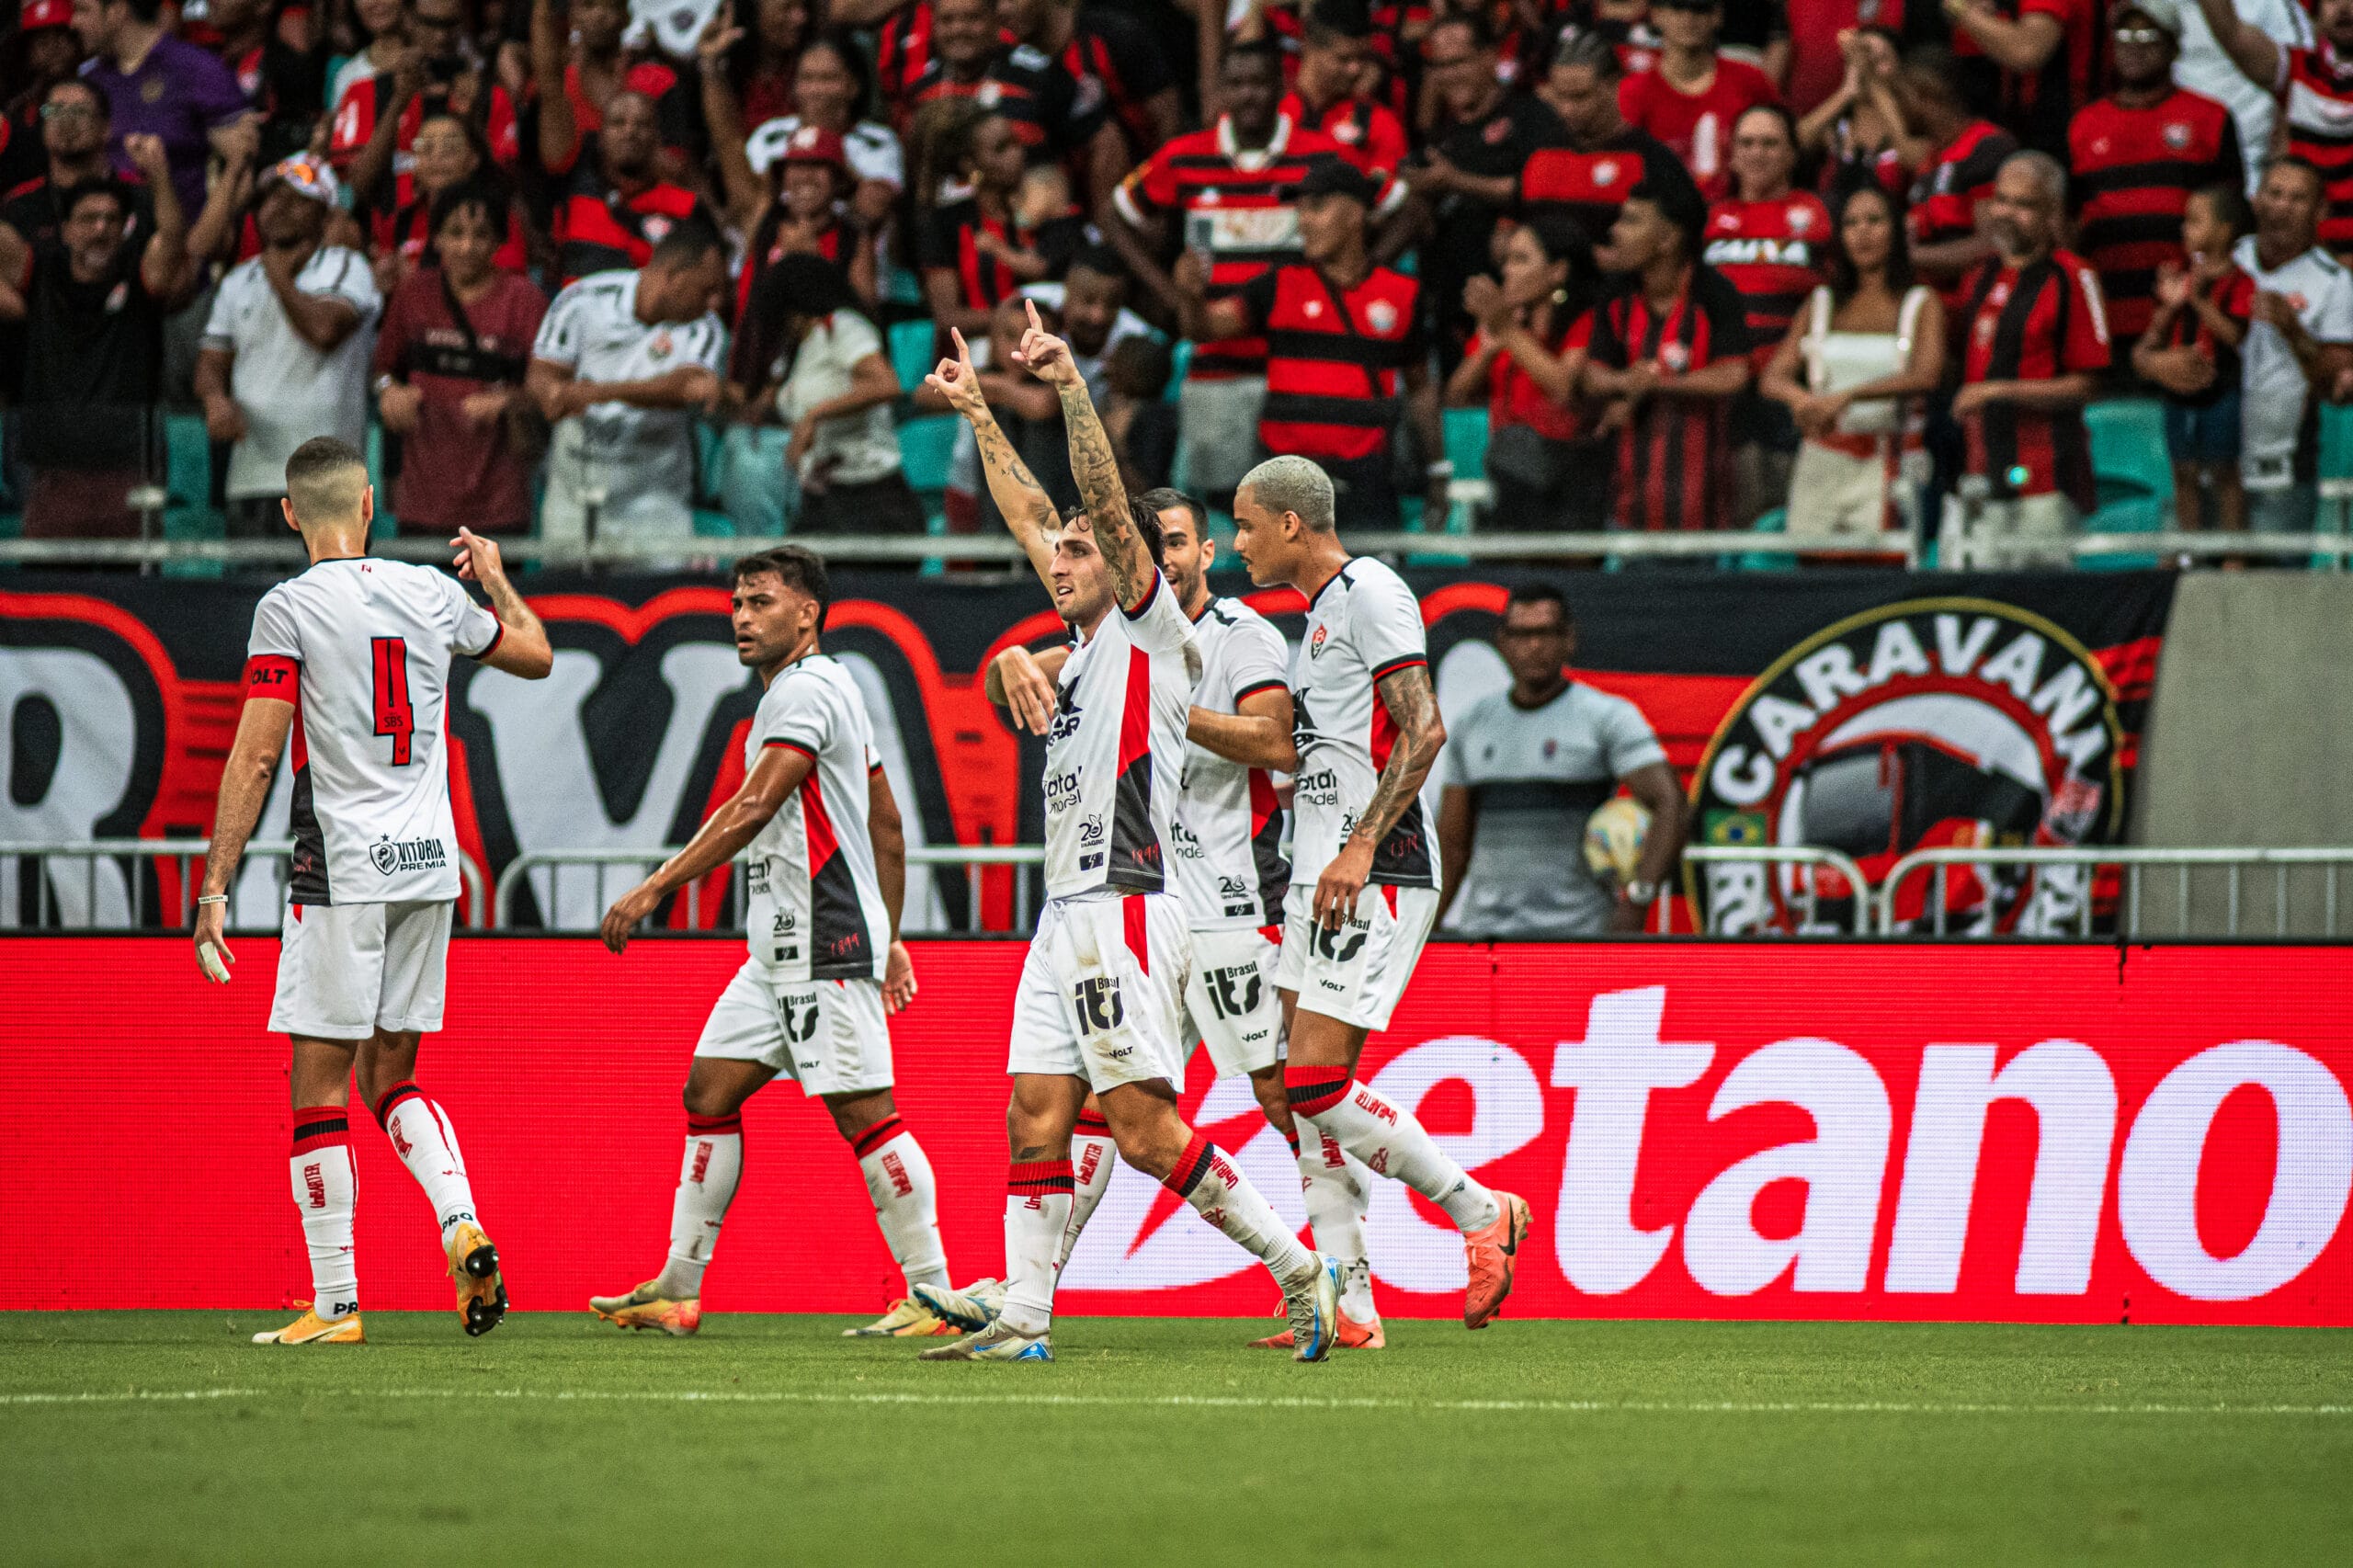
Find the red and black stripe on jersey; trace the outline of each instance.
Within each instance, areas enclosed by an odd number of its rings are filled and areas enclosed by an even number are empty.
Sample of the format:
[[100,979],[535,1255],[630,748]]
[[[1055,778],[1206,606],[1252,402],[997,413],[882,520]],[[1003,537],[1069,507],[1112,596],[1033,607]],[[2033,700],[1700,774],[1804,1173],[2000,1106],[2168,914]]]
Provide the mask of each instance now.
[[1525,221],[1547,215],[1570,218],[1597,246],[1604,242],[1626,198],[1637,186],[1649,181],[1691,185],[1689,174],[1668,148],[1648,133],[1630,127],[1588,151],[1566,145],[1540,148],[1530,155],[1519,176],[1518,214]]
[[1347,160],[1381,182],[1393,176],[1411,150],[1401,119],[1385,106],[1366,97],[1353,96],[1341,98],[1319,110],[1310,106],[1295,90],[1282,100],[1279,110],[1297,123],[1323,132],[1340,145]]
[[1419,357],[1417,280],[1377,266],[1355,288],[1342,290],[1314,266],[1299,262],[1256,278],[1242,293],[1254,326],[1264,331],[1268,347],[1266,395],[1257,429],[1267,450],[1324,460],[1357,460],[1384,452],[1400,411],[1400,373]]
[[2341,59],[2325,40],[2317,48],[2285,51],[2281,118],[2286,129],[2286,151],[2313,164],[2322,173],[2325,203],[2320,228],[2320,243],[2340,259],[2353,255],[2353,61]]
[[[430,247],[432,199],[415,194],[413,176],[403,174],[396,182],[397,212],[377,211],[370,219],[371,238],[376,254],[382,255],[394,251],[413,260],[423,261]],[[523,273],[529,269],[529,257],[522,227],[511,210],[505,212],[505,235],[493,258],[493,265],[502,270]]]
[[714,222],[699,198],[685,187],[659,180],[633,195],[626,195],[598,173],[598,159],[582,157],[567,180],[567,189],[556,211],[552,233],[558,247],[558,272],[565,285],[595,272],[644,267],[658,241],[678,223],[696,217]]
[[[810,877],[810,915],[812,929],[810,972],[812,979],[871,978],[874,960],[864,914],[851,869],[843,853],[828,811],[813,755],[811,770],[799,788]],[[768,744],[790,745],[790,742],[772,741]]]
[[2236,184],[2244,175],[2234,119],[2223,104],[2178,88],[2153,106],[2125,107],[2111,97],[2095,101],[2077,113],[2069,128],[2071,192],[2076,203],[2077,247],[2098,273],[2113,332],[2120,338],[2135,338],[2146,328],[2154,307],[2154,278],[2161,265],[2187,265],[2181,240],[2182,215],[2189,191],[2215,183]]
[[[2108,358],[2101,307],[2086,262],[2065,252],[2013,270],[1991,261],[1973,274],[1961,324],[1966,336],[1962,384],[1986,381],[2042,380],[2105,368]],[[1997,499],[2057,491],[2088,514],[2097,503],[2087,434],[2079,409],[2049,414],[1995,401],[1962,420],[1968,472],[1987,478]]]
[[[1652,532],[1731,528],[1734,483],[1729,420],[1733,398],[1651,397],[1620,430],[1615,473],[1615,527]],[[1616,369],[1654,361],[1668,374],[1687,374],[1750,350],[1744,302],[1724,279],[1705,266],[1694,266],[1666,308],[1657,309],[1639,288],[1619,296],[1596,310],[1591,352],[1595,361]]]
[[[2018,141],[1998,126],[1982,120],[1972,123],[1938,154],[1911,187],[1906,221],[1908,240],[1914,248],[1968,238],[1976,233],[1976,206],[1989,195],[2002,162],[2018,150]],[[1956,301],[1958,288],[1945,295],[1949,305]]]
[[883,104],[903,102],[908,87],[932,65],[931,40],[934,19],[931,0],[914,0],[885,17],[875,34],[876,88]]
[[[1378,885],[1434,886],[1429,836],[1420,798],[1416,793],[1376,849],[1368,881]],[[1370,671],[1373,691],[1368,752],[1375,777],[1384,773],[1400,731],[1380,686],[1392,673],[1418,665],[1427,668],[1425,656],[1404,654]]]
[[[1152,715],[1151,655],[1131,643],[1122,687],[1116,776],[1105,877],[1106,884],[1135,892],[1164,892],[1165,874],[1162,846],[1153,824],[1152,801],[1154,784],[1150,734]],[[1131,619],[1138,619],[1163,586],[1156,574],[1143,601],[1132,611],[1120,610]],[[1066,705],[1075,697],[1074,683],[1064,687],[1061,700]]]
[[1812,290],[1823,280],[1823,264],[1833,229],[1824,203],[1811,192],[1796,191],[1765,201],[1723,200],[1717,203],[1708,218],[1702,259],[1725,278],[1743,298],[1756,353],[1768,355],[1778,346]]
[[[2219,341],[2204,316],[2190,307],[2177,312],[2161,347],[2193,347],[2215,365],[2215,379],[2203,392],[2184,397],[2175,393],[2175,400],[2197,406],[2210,404],[2241,387],[2242,369],[2239,348]],[[2257,291],[2251,277],[2234,264],[2219,277],[2197,289],[2197,292],[2222,316],[2239,324],[2243,345],[2244,333],[2251,319]]]
[[1290,879],[1290,866],[1281,848],[1284,827],[1284,807],[1267,769],[1252,768],[1247,775],[1251,814],[1251,846],[1254,867],[1257,876],[1260,908],[1269,920],[1278,920]]
[[1058,61],[1075,81],[1094,80],[1100,85],[1108,108],[1128,135],[1131,148],[1141,153],[1155,146],[1156,131],[1145,106],[1148,100],[1174,85],[1174,76],[1159,54],[1155,40],[1127,15],[1089,6],[1081,10]]
[[905,130],[924,104],[945,98],[972,98],[1008,123],[1032,164],[1074,153],[1102,122],[1103,106],[1082,111],[1076,80],[1060,64],[1029,45],[1017,44],[1000,51],[979,77],[968,84],[950,77],[945,62],[937,58],[910,85],[902,103]]

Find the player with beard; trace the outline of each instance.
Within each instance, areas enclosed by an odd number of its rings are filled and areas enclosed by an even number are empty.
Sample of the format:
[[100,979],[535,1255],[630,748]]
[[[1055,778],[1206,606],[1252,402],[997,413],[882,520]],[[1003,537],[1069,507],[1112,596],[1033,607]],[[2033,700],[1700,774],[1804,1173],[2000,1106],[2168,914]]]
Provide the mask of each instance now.
[[[1289,1039],[1285,1074],[1290,1108],[1308,1146],[1327,1139],[1374,1172],[1403,1182],[1445,1212],[1464,1233],[1468,1278],[1463,1323],[1476,1330],[1493,1319],[1512,1289],[1516,1250],[1531,1223],[1526,1200],[1474,1182],[1404,1108],[1390,1105],[1353,1077],[1368,1033],[1386,1027],[1434,921],[1438,899],[1436,843],[1424,820],[1418,795],[1446,735],[1433,693],[1419,603],[1394,571],[1373,560],[1352,557],[1336,535],[1332,481],[1309,460],[1286,454],[1264,461],[1245,477],[1235,500],[1236,550],[1258,585],[1290,584],[1308,599],[1305,631],[1291,665],[1299,766],[1294,778],[1294,877],[1287,895],[1279,973]],[[1363,1257],[1361,1207],[1346,1218],[1313,1210],[1318,1247],[1344,1260]]]
[[[628,1292],[589,1301],[597,1315],[623,1326],[688,1336],[699,1328],[701,1280],[744,1171],[743,1106],[779,1072],[791,1074],[806,1096],[821,1099],[858,1162],[883,1235],[909,1286],[947,1283],[932,1166],[895,1108],[888,1015],[903,1009],[917,992],[911,960],[897,933],[904,886],[904,842],[899,813],[876,749],[867,704],[847,668],[818,649],[831,595],[822,559],[790,543],[743,558],[733,567],[733,619],[739,661],[756,671],[764,690],[745,744],[745,781],[678,853],[611,906],[602,924],[603,941],[617,955],[665,900],[749,849],[746,961],[719,997],[698,1041],[683,1096],[688,1127],[666,1260],[660,1274]],[[950,1332],[907,1295],[879,1320],[845,1335],[913,1336]]]
[[1045,717],[1046,904],[1029,949],[1013,1014],[1005,1298],[994,1323],[957,1344],[923,1352],[926,1359],[1048,1361],[1054,1274],[1073,1208],[1072,1135],[1092,1088],[1121,1157],[1163,1183],[1270,1268],[1284,1291],[1300,1360],[1324,1360],[1332,1349],[1341,1276],[1337,1264],[1305,1248],[1226,1154],[1187,1123],[1176,1105],[1185,1061],[1177,1026],[1192,959],[1185,906],[1166,882],[1191,698],[1202,656],[1175,591],[1163,580],[1158,518],[1131,510],[1109,442],[1066,344],[1043,331],[1033,307],[1013,361],[1057,391],[1084,511],[1057,526],[1052,506],[991,415],[961,335],[926,383],[972,425],[994,497],[1074,637]]

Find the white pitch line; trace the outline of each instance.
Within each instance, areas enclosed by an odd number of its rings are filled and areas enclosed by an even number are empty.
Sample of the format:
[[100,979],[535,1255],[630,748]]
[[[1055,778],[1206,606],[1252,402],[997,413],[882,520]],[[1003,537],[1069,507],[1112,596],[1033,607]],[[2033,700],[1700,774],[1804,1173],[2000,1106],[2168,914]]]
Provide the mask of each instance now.
[[1087,1408],[1375,1410],[1466,1413],[1518,1412],[1581,1415],[1877,1415],[2339,1417],[2353,1415],[2353,1404],[2169,1404],[1881,1402],[1703,1402],[1531,1400],[1425,1400],[1366,1397],[1165,1395],[1093,1395],[995,1392],[761,1391],[576,1391],[512,1388],[276,1389],[218,1388],[178,1391],[98,1391],[0,1394],[0,1405],[60,1405],[131,1403],[180,1403],[237,1398],[314,1398],[349,1401],[428,1399],[564,1403],[1060,1407]]

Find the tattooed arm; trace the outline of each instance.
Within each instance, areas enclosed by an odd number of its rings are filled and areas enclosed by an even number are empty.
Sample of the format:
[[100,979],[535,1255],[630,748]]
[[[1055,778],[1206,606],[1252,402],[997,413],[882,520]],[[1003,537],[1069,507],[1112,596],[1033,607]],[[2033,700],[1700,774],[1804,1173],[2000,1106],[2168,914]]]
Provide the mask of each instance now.
[[1446,738],[1427,665],[1414,663],[1392,671],[1378,682],[1378,695],[1399,729],[1395,744],[1370,801],[1358,816],[1348,839],[1318,879],[1313,905],[1316,921],[1336,928],[1353,916],[1361,890],[1370,877],[1378,846],[1416,798]]
[[1097,544],[1105,559],[1118,602],[1124,611],[1138,608],[1158,574],[1149,551],[1133,520],[1114,450],[1065,342],[1043,331],[1033,301],[1028,305],[1029,325],[1012,358],[1059,392],[1068,437],[1072,469]]
[[972,425],[993,499],[1042,583],[1051,591],[1051,567],[1052,552],[1044,534],[1059,521],[1053,504],[1017,453],[989,408],[961,330],[952,330],[956,357],[941,359],[924,383]]

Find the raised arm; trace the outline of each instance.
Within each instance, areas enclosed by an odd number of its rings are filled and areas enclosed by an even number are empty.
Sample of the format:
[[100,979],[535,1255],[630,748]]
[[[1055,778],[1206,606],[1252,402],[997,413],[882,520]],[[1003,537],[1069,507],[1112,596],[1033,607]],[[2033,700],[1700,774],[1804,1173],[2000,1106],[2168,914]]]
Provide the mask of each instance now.
[[1059,520],[1052,502],[1024,464],[991,413],[961,330],[950,328],[956,357],[941,359],[924,383],[972,425],[993,499],[1042,583],[1051,591],[1051,551],[1044,533]]
[[2279,83],[2281,62],[2279,47],[2267,33],[2240,18],[2231,0],[2198,0],[2200,10],[2217,43],[2244,74],[2263,90],[2275,91]]
[[495,644],[482,659],[486,665],[530,681],[544,678],[552,669],[552,649],[542,624],[512,585],[505,572],[498,544],[462,527],[449,542],[458,552],[453,564],[460,579],[481,585],[502,630]]
[[1054,388],[1061,398],[1074,476],[1108,572],[1117,599],[1123,610],[1138,609],[1158,578],[1157,569],[1132,517],[1114,450],[1067,345],[1043,329],[1034,302],[1027,302],[1029,327],[1010,358]]
[[1351,918],[1372,867],[1378,846],[1417,797],[1446,737],[1427,665],[1415,663],[1395,669],[1377,682],[1378,696],[1398,730],[1394,744],[1372,795],[1358,816],[1347,840],[1319,878],[1313,904],[1316,922],[1336,929]]
[[766,745],[737,792],[705,819],[688,843],[640,884],[614,903],[601,923],[601,939],[616,955],[623,952],[635,928],[671,893],[732,860],[751,842],[813,770],[814,757],[790,745]]

